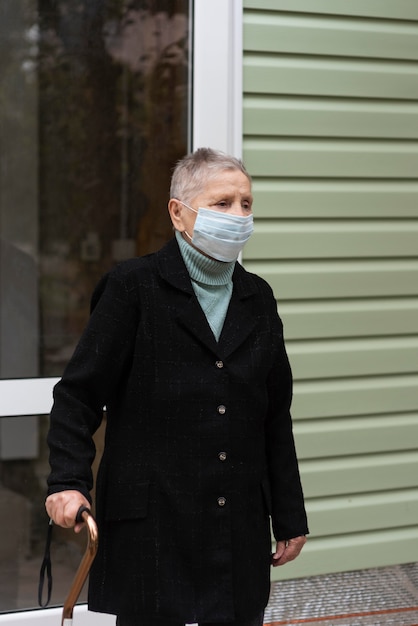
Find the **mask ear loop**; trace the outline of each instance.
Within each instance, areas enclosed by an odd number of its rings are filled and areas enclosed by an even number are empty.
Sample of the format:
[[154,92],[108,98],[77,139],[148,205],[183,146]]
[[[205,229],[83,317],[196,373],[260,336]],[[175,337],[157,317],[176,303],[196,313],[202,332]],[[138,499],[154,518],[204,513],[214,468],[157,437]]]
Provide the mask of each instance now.
[[180,203],[190,210],[196,213],[197,215],[198,213],[198,211],[194,209],[182,201],[180,200],[178,200]]
[[[198,214],[198,211],[194,209],[182,201],[180,200],[177,201],[190,210]],[[182,231],[182,233],[186,233],[185,234],[192,243],[192,238],[186,230]]]

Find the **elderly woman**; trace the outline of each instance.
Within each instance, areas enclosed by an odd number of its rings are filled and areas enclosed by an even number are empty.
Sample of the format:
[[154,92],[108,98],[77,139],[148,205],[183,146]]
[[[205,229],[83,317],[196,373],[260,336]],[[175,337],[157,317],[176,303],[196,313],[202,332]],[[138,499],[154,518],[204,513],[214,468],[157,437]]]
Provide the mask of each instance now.
[[[269,595],[270,565],[282,565],[298,556],[308,531],[293,437],[290,410],[293,382],[283,340],[283,331],[272,290],[263,279],[246,271],[236,260],[253,229],[251,178],[240,160],[210,149],[200,149],[180,160],[174,171],[168,208],[175,232],[173,240],[155,254],[122,262],[101,280],[93,295],[91,318],[55,392],[49,436],[51,470],[46,510],[57,525],[73,527],[79,506],[91,503],[92,476],[91,467],[95,452],[92,437],[107,410],[106,442],[96,484],[96,513],[100,537],[99,550],[90,575],[89,609],[116,615],[119,626],[178,626],[188,623],[260,626]],[[271,553],[270,521],[277,544]]]

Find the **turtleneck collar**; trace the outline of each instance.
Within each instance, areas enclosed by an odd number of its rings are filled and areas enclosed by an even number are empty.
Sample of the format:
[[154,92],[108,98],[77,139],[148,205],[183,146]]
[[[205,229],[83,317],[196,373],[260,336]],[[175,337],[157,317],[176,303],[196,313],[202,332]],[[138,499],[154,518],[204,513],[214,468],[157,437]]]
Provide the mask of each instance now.
[[231,282],[236,261],[228,262],[222,262],[208,257],[201,253],[184,239],[179,231],[175,230],[175,234],[182,256],[187,268],[191,279],[197,282],[208,285],[224,285]]

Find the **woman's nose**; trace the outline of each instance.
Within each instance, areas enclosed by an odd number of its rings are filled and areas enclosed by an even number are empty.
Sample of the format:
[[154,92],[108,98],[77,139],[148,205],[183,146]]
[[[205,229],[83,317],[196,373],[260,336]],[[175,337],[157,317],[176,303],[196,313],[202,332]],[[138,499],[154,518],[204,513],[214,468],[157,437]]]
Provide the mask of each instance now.
[[244,216],[248,215],[248,209],[244,208],[241,204],[237,203],[234,203],[231,207],[230,212],[231,214],[239,216]]

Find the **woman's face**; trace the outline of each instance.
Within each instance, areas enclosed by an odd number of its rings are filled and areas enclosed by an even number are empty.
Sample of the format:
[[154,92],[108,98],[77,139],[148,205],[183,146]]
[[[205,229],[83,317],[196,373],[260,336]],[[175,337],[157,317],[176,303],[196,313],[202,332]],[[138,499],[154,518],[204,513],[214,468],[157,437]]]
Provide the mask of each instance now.
[[191,239],[193,235],[193,230],[198,211],[200,207],[240,216],[248,216],[252,211],[253,196],[251,190],[251,183],[245,174],[239,170],[224,170],[215,178],[210,180],[202,188],[201,192],[186,204],[194,210],[194,212],[182,203],[182,199],[171,199],[169,203],[169,211],[174,227],[182,233],[187,233]]

